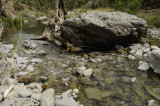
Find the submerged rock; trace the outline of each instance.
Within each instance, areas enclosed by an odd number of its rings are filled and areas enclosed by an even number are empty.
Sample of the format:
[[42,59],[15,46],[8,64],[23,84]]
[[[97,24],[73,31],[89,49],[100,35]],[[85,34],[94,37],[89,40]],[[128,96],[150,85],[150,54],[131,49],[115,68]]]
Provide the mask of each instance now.
[[107,13],[86,13],[80,14],[80,15],[70,19],[66,20],[61,27],[61,31],[62,37],[63,37],[75,46],[79,46],[86,47],[86,46],[98,48],[109,48],[113,47],[117,45],[127,45],[131,43],[138,42],[140,42],[141,38],[141,37],[146,35],[147,27],[146,21],[133,15],[125,14],[127,13],[117,12],[109,12]]

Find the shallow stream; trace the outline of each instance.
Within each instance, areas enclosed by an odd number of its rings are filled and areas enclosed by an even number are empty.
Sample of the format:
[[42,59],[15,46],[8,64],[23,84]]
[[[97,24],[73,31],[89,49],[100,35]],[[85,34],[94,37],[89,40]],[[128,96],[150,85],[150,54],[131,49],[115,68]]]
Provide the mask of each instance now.
[[[16,47],[18,39],[20,39],[18,44],[19,48],[18,55],[28,57],[29,59],[36,58],[40,58],[44,60],[44,62],[40,64],[34,65],[36,71],[31,75],[35,75],[33,78],[34,82],[41,82],[40,77],[44,76],[48,78],[48,87],[52,87],[56,90],[57,94],[65,91],[70,88],[76,88],[81,89],[77,99],[82,104],[86,106],[144,106],[149,105],[147,101],[151,100],[155,100],[156,104],[160,106],[160,75],[154,74],[152,70],[144,71],[138,70],[138,64],[140,60],[136,59],[137,60],[130,60],[127,58],[127,54],[124,54],[108,52],[102,51],[104,52],[76,53],[67,53],[63,52],[64,47],[63,49],[50,42],[46,41],[33,41],[39,46],[34,50],[30,50],[23,47],[24,40],[30,40],[30,38],[41,35],[46,26],[38,23],[31,23],[33,24],[23,25],[22,30],[22,34],[20,29],[21,29],[20,25],[16,26],[12,26],[7,28],[6,36],[2,39],[4,43],[13,43]],[[79,67],[83,67],[84,66],[87,68],[93,68],[93,75],[89,78],[75,74],[75,70]],[[33,52],[43,50],[47,52],[47,55],[43,56],[37,55]],[[68,87],[62,82],[66,82],[70,85]]]

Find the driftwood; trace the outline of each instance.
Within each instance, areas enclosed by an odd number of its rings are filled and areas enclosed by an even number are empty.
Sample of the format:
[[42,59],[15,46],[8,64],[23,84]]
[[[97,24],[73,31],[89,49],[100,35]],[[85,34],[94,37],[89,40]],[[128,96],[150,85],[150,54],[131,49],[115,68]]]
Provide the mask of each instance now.
[[6,99],[9,93],[12,91],[14,84],[13,84],[11,85],[10,85],[8,89],[4,92],[4,99]]
[[68,42],[68,41],[61,37],[61,31],[60,27],[62,23],[66,20],[67,13],[65,9],[65,6],[63,0],[56,0],[56,5],[55,3],[56,7],[55,5],[56,8],[54,16],[55,16],[54,19],[50,20],[48,21],[50,21],[48,26],[46,27],[44,32],[43,33],[40,37],[32,38],[35,40],[42,40],[46,39],[50,41],[54,42],[58,45],[61,46],[63,44],[67,47],[67,51],[66,49],[67,53],[69,51],[74,52],[81,51],[82,49],[77,47],[73,47],[73,45]]

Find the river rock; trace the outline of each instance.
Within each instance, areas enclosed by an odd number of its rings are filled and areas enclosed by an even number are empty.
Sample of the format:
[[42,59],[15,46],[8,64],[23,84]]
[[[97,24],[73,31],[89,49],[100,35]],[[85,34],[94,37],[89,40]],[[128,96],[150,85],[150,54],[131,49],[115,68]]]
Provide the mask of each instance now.
[[152,50],[150,54],[148,55],[149,63],[150,67],[155,70],[154,71],[154,72],[160,74],[160,50]]
[[36,94],[32,94],[31,97],[36,100],[40,101],[41,95],[40,93]]
[[33,41],[29,40],[25,40],[24,43],[24,47],[31,49],[36,49],[37,47],[37,43],[36,45]]
[[0,104],[2,100],[3,99],[3,95],[1,93],[0,96]]
[[25,98],[31,96],[32,93],[30,93],[32,92],[26,89],[21,89],[18,93],[19,96]]
[[44,61],[41,59],[35,58],[37,59],[32,59],[31,62],[34,63],[42,63]]
[[40,55],[46,55],[48,53],[43,50],[41,50],[39,51],[35,54]]
[[13,48],[13,44],[8,44],[10,45],[0,45],[0,52],[6,54],[10,52]]
[[160,48],[157,46],[151,46],[151,50],[160,50]]
[[75,46],[87,46],[101,48],[111,48],[116,46],[117,45],[127,45],[132,43],[139,42],[141,41],[141,37],[144,36],[146,37],[147,27],[146,21],[133,15],[125,14],[127,13],[117,12],[106,12],[100,13],[84,13],[70,19],[65,20],[61,27],[61,34],[63,38],[64,38]]
[[12,106],[13,103],[14,105],[14,100],[10,99],[5,99],[1,104],[0,102],[0,106]]
[[33,65],[29,65],[26,70],[28,72],[33,72],[34,70],[34,69]]
[[68,98],[72,96],[72,90],[69,90],[63,93],[62,92],[62,96],[61,94],[62,98]]
[[40,100],[40,106],[55,106],[55,100],[54,93],[54,89],[48,89],[42,93]]
[[71,97],[69,98],[65,98],[61,99],[56,102],[56,106],[78,106],[78,103]]
[[84,76],[89,77],[92,75],[93,70],[90,68],[86,70],[83,72],[83,74]]
[[145,71],[149,69],[149,64],[145,62],[141,61],[140,60],[138,69],[141,70]]

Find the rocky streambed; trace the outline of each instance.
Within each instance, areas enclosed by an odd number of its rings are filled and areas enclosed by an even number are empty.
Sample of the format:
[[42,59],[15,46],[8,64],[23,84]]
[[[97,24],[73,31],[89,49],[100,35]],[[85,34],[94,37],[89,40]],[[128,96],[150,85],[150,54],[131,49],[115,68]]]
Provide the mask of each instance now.
[[[159,67],[159,60],[157,60],[160,56],[159,52],[160,50],[158,46],[154,46],[149,44],[135,44],[125,47],[117,45],[114,50],[106,51],[92,51],[77,53],[69,53],[63,52],[64,48],[57,47],[56,45],[48,41],[34,40],[29,39],[39,35],[44,31],[44,25],[34,23],[34,24],[23,25],[23,29],[21,34],[20,31],[20,27],[15,26],[7,29],[7,33],[0,44],[1,60],[2,65],[1,70],[2,70],[4,61],[8,65],[10,70],[6,72],[9,72],[3,77],[3,82],[1,82],[0,91],[0,106],[33,106],[31,105],[39,106],[37,105],[46,106],[52,105],[61,106],[77,106],[82,104],[85,106],[106,106],[111,105],[129,106],[135,105],[142,106],[146,105],[151,106],[156,105],[160,105],[160,77],[158,73]],[[12,89],[4,99],[4,95],[9,87]]]

